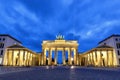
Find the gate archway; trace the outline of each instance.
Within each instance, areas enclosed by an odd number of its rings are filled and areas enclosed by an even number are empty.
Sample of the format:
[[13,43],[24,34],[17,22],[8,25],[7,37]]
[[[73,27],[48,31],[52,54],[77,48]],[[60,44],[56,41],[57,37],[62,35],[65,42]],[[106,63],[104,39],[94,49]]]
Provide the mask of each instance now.
[[[51,41],[43,41],[42,46],[42,54],[41,65],[48,65],[46,64],[51,65],[57,65],[58,55],[58,51],[62,51],[62,61],[63,65],[74,65],[72,64],[77,65],[78,63],[78,45],[77,41],[69,40],[71,41],[64,40],[64,37],[62,35],[58,35],[56,39],[57,40]],[[67,60],[65,55],[67,54],[65,53],[67,50],[68,54],[68,63],[66,63],[66,59]],[[52,56],[54,50],[54,62],[52,62]],[[48,51],[48,55],[46,55],[47,53]],[[72,62],[73,59],[73,64]],[[73,56],[72,54],[73,52]]]

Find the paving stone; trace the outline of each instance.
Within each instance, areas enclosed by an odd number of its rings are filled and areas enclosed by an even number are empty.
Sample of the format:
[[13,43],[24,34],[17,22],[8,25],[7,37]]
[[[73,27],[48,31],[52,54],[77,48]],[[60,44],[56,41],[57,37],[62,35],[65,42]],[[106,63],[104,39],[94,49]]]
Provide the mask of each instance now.
[[119,77],[120,72],[120,68],[102,68],[86,67],[74,67],[72,68],[68,66],[62,66],[58,67],[54,66],[55,67],[51,66],[50,67],[46,66],[43,66],[41,67],[28,67],[30,68],[22,67],[0,67],[0,80],[120,80],[120,75]]

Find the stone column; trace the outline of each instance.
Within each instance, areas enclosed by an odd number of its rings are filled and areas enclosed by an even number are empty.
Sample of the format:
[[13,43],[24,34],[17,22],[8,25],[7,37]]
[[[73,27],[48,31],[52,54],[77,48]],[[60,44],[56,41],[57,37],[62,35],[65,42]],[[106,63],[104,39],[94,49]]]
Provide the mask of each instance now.
[[87,57],[85,55],[85,66],[87,66]]
[[48,51],[48,65],[50,65],[50,48]]
[[25,56],[26,61],[25,59],[25,64],[27,67],[27,63],[28,55],[28,51],[25,51],[26,57]]
[[4,60],[7,60],[7,64],[5,65],[9,65],[9,50],[6,51],[8,51],[7,54],[7,58]]
[[29,64],[31,67],[31,63],[32,55],[33,54],[29,53],[30,55]]
[[76,63],[76,56],[77,52],[76,54],[76,49],[74,49],[74,65],[78,65]]
[[106,54],[106,66],[109,66],[108,62],[109,64],[109,60],[107,59],[109,59],[108,54],[109,56],[108,51],[107,49]]
[[10,53],[10,66],[12,66],[13,58],[12,59],[12,54],[13,50],[11,50]]
[[90,55],[90,54],[89,52],[86,56],[86,64],[87,66],[91,64]]
[[72,56],[73,53],[71,48],[70,50],[70,57],[71,61],[70,59],[70,64],[73,65],[73,54]]
[[20,55],[22,55],[21,60],[21,65],[24,66],[24,50],[22,50],[22,54]]
[[89,53],[90,56],[91,64],[92,66],[92,60],[91,51],[90,54]]
[[99,58],[100,62],[99,60],[99,65],[102,66],[102,51],[100,49],[100,60]]
[[22,62],[21,63],[23,67],[24,65],[24,50],[20,50],[22,51],[22,56],[21,60]]
[[29,64],[31,67],[31,59],[32,57],[30,51],[29,53]]
[[116,66],[114,64],[115,60],[114,62],[114,57],[113,50],[111,50],[112,58],[112,66]]
[[30,66],[30,52],[28,52],[28,66]]
[[16,55],[18,55],[17,66],[19,66],[20,62],[20,50],[18,50],[18,54]]
[[44,53],[43,58],[44,58],[43,61],[44,65],[46,65],[46,49],[44,49],[44,52],[43,55]]
[[44,65],[44,49],[42,49],[41,58],[41,65]]
[[52,65],[52,49],[50,49],[50,65]]
[[7,65],[7,61],[8,57],[7,59],[8,50],[6,48],[3,60],[3,65]]
[[25,67],[25,61],[26,55],[25,50],[23,50],[23,64]]
[[33,55],[32,61],[33,67],[35,64],[35,54],[31,54]]
[[34,56],[31,52],[31,64],[33,67],[33,58]]
[[65,54],[65,48],[63,48],[62,55],[63,61],[63,65],[66,65]]
[[19,50],[20,59],[19,62],[19,66],[22,66],[22,59],[23,55],[22,57],[23,52],[22,54],[21,50]]
[[78,50],[77,48],[76,50],[76,65],[79,65],[79,60],[77,59],[79,59],[78,55],[79,57]]
[[71,48],[69,48],[68,51],[68,65],[71,65]]
[[41,57],[42,59],[41,54],[39,54],[39,59],[38,57],[39,61],[39,67],[41,64]]
[[11,67],[12,63],[12,50],[10,50],[9,53],[9,64]]
[[14,56],[14,50],[12,50],[12,66],[15,66],[14,61],[15,63]]
[[28,56],[27,54],[28,57],[27,58],[27,66],[29,66],[29,52],[27,51]]
[[27,53],[26,60],[26,66],[28,66],[28,51],[25,52]]
[[97,51],[95,49],[95,62],[97,62],[98,61],[97,56]]
[[33,66],[33,61],[32,63],[33,59],[33,54],[31,52],[31,66]]
[[94,67],[95,65],[94,61],[93,50],[92,52],[92,60]]
[[93,64],[92,59],[92,53],[90,51],[90,53],[91,65]]
[[57,49],[55,49],[55,65],[57,65]]
[[82,66],[81,64],[82,60],[82,56],[79,56],[79,65]]
[[34,66],[34,56],[35,56],[32,52],[32,66]]
[[90,53],[86,54],[87,59],[87,63],[85,64],[89,65],[90,63],[90,58],[89,54]]

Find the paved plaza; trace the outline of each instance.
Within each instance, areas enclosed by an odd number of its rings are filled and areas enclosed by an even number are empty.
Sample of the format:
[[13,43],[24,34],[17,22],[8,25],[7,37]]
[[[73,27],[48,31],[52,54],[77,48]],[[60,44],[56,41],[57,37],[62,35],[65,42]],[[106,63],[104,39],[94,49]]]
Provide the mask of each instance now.
[[68,66],[43,66],[41,67],[0,67],[0,80],[120,80],[120,68],[98,68],[88,67],[84,67]]

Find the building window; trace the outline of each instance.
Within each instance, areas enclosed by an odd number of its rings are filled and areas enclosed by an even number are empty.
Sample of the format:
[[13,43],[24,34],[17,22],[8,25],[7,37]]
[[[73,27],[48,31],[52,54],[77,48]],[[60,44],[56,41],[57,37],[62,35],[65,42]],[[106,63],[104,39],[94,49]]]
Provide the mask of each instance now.
[[106,43],[103,44],[106,45]]
[[119,60],[119,65],[120,63],[120,58]]
[[1,55],[3,55],[3,50],[1,50]]
[[4,48],[4,43],[0,43],[0,48]]
[[120,51],[118,49],[117,51],[118,55],[120,55]]
[[120,47],[120,43],[117,43],[116,46],[119,50]]
[[118,38],[114,39],[117,41],[118,41]]
[[2,43],[0,43],[0,48],[2,48]]
[[4,48],[4,42],[2,45],[2,48]]
[[3,41],[5,41],[5,38],[3,38]]

